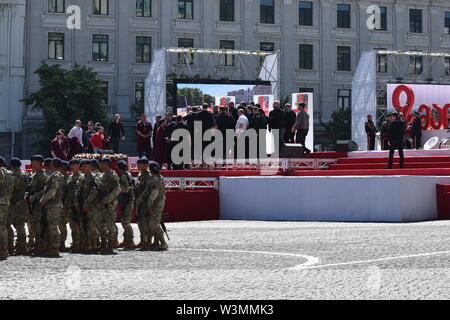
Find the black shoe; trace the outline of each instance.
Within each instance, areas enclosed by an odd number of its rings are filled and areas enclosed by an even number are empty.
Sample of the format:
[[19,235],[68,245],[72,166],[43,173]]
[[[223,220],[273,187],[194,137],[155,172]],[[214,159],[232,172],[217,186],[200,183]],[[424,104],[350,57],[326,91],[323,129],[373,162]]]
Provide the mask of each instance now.
[[392,167],[388,166],[383,169],[392,169]]

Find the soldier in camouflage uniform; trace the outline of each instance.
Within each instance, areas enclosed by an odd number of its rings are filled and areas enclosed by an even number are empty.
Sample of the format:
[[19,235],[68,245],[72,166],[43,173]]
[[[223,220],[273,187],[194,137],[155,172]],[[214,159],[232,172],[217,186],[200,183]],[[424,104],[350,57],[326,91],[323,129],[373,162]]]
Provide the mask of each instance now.
[[97,221],[97,229],[99,230],[101,237],[101,249],[103,254],[112,254],[117,236],[117,229],[114,227],[117,214],[116,212],[117,200],[120,190],[120,185],[118,176],[111,168],[111,160],[107,158],[103,158],[100,163],[103,173],[100,179],[97,190],[97,199],[99,215]]
[[151,177],[150,173],[148,169],[149,161],[147,158],[142,158],[137,161],[138,170],[140,171],[137,181],[136,186],[136,199],[135,204],[137,220],[140,233],[140,243],[136,246],[142,250],[146,250],[150,244],[152,238],[148,238],[150,231],[148,230],[149,220],[149,211],[147,207],[147,201],[150,194],[150,183]]
[[48,178],[46,182],[47,187],[44,194],[40,200],[39,204],[42,209],[46,210],[47,214],[48,234],[48,248],[45,254],[50,257],[59,257],[59,249],[61,242],[60,232],[58,226],[61,220],[61,214],[63,207],[62,199],[63,197],[63,188],[64,178],[60,171],[62,166],[62,162],[59,158],[52,159],[51,170],[54,172]]
[[12,180],[12,173],[5,168],[6,164],[6,160],[2,157],[0,157],[0,260],[6,259],[9,255],[8,248],[8,236],[7,227],[8,217],[9,213],[10,201],[12,194],[13,181]]
[[67,229],[67,225],[69,222],[69,214],[68,209],[65,205],[65,199],[67,196],[67,182],[69,177],[68,173],[69,169],[69,163],[63,160],[60,172],[63,177],[63,182],[62,186],[63,192],[63,196],[62,200],[63,204],[63,209],[60,215],[60,220],[58,226],[60,233],[60,241],[61,239],[59,251],[62,252],[67,252],[68,250],[65,245],[67,238],[68,231]]
[[[30,221],[30,215],[25,197],[30,180],[30,175],[25,171],[21,171],[21,163],[20,159],[14,158],[10,160],[10,166],[12,170],[12,175],[14,183],[9,216],[9,226],[13,225],[17,233],[17,241],[14,252],[15,255],[24,255],[28,254],[25,224]],[[8,229],[10,241],[14,242],[14,231]]]
[[163,177],[160,174],[160,168],[159,164],[155,162],[151,162],[149,166],[150,171],[151,175],[150,184],[150,188],[151,192],[147,201],[147,207],[149,210],[148,230],[151,232],[149,237],[153,236],[154,240],[153,244],[148,248],[151,250],[164,251],[168,249],[168,245],[164,239],[164,235],[161,228],[161,224],[166,197],[165,190],[165,185]]
[[33,172],[31,175],[29,189],[26,194],[26,198],[29,204],[31,218],[30,231],[29,248],[32,248],[32,254],[39,255],[44,253],[46,249],[43,235],[41,222],[42,220],[42,211],[38,202],[43,195],[46,184],[47,177],[45,173],[42,169],[42,164],[45,159],[41,156],[38,155],[31,158],[31,165]]
[[82,175],[79,180],[76,195],[76,206],[78,213],[81,233],[80,234],[80,251],[84,253],[93,253],[97,252],[98,245],[97,244],[97,231],[96,224],[98,212],[95,202],[95,186],[96,188],[98,178],[93,175],[92,170],[92,160],[83,160],[82,165]]
[[121,223],[124,230],[124,235],[123,233],[124,240],[120,247],[122,247],[126,250],[131,250],[135,248],[134,239],[133,229],[131,225],[132,212],[134,201],[134,183],[133,178],[128,171],[128,164],[124,161],[120,161],[118,164],[118,168],[120,172],[119,178],[121,191],[118,201],[119,207],[120,209]]
[[72,241],[71,252],[76,253],[80,251],[80,228],[81,230],[80,221],[80,217],[76,209],[77,203],[76,195],[78,183],[82,176],[80,169],[80,162],[77,158],[70,161],[70,171],[73,173],[68,177],[66,185],[66,192],[64,198],[64,207],[65,213],[69,218],[69,223],[72,237]]

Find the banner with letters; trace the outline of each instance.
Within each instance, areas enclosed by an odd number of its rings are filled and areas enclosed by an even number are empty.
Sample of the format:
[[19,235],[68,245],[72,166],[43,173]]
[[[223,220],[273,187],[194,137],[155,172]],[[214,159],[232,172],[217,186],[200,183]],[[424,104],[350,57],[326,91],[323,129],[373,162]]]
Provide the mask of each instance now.
[[255,104],[260,104],[262,109],[263,109],[266,114],[273,110],[274,96],[275,95],[255,95],[253,100]]

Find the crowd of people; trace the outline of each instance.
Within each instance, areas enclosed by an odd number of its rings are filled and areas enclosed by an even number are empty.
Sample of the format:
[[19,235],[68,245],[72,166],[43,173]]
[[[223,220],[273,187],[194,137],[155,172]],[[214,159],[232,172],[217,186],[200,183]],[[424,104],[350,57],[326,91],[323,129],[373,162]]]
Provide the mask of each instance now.
[[107,133],[101,123],[90,121],[87,124],[86,130],[83,129],[83,125],[80,120],[76,120],[74,126],[69,132],[67,136],[65,134],[65,130],[61,129],[56,132],[55,138],[51,141],[50,146],[52,156],[60,159],[64,161],[72,160],[75,155],[83,153],[100,153],[106,151],[110,151],[115,153],[119,153],[120,142],[125,140],[125,131],[119,114],[115,114],[113,122],[109,125]]
[[[137,125],[138,145],[138,152],[139,156],[145,155],[168,169],[182,169],[183,165],[173,165],[171,158],[172,149],[179,142],[171,136],[178,129],[185,129],[189,131],[191,137],[190,142],[193,150],[193,145],[196,121],[201,123],[202,135],[209,129],[218,129],[224,138],[223,145],[223,159],[227,158],[232,151],[227,148],[231,145],[225,140],[227,130],[233,130],[237,135],[242,134],[249,130],[255,130],[258,139],[256,143],[260,145],[259,139],[266,139],[266,134],[262,134],[262,130],[278,130],[280,134],[280,143],[298,143],[304,147],[308,156],[311,151],[306,148],[305,141],[309,131],[309,118],[305,104],[300,104],[298,114],[293,110],[291,105],[287,104],[282,109],[279,101],[274,101],[273,109],[267,116],[259,104],[242,102],[237,108],[232,102],[224,106],[214,106],[210,111],[210,106],[206,104],[200,107],[188,107],[186,116],[175,116],[168,112],[164,117],[160,114],[156,118],[156,122],[153,128],[144,114]],[[249,155],[246,150],[246,159]],[[202,147],[205,148],[205,142]]]
[[381,150],[390,150],[388,166],[385,169],[392,169],[395,150],[398,150],[400,159],[400,168],[404,168],[404,149],[421,149],[422,127],[422,122],[420,114],[417,111],[412,122],[407,123],[403,114],[399,112],[394,112],[387,115],[386,119],[382,124],[379,131],[373,121],[372,115],[367,115],[367,121],[365,124],[365,129],[367,136],[367,149],[371,151],[375,150],[376,138],[377,133],[380,132],[381,144]]
[[[58,158],[46,159],[39,155],[31,157],[31,174],[21,168],[21,160],[16,158],[10,160],[8,169],[6,160],[0,156],[0,260],[5,259],[10,255],[27,255],[51,257],[59,257],[61,252],[88,254],[114,254],[114,248],[166,251],[168,247],[164,237],[163,211],[165,204],[165,184],[158,164],[142,157],[138,162],[139,175],[136,184],[129,172],[127,163],[123,161],[118,162],[117,174],[111,167],[111,160],[103,157],[100,161],[72,159],[69,163]],[[133,208],[135,209],[140,233],[140,243],[136,246],[134,240],[135,236],[131,224]],[[118,244],[118,229],[116,224],[117,206],[119,207],[124,241]],[[66,247],[69,224],[72,241],[70,248]]]

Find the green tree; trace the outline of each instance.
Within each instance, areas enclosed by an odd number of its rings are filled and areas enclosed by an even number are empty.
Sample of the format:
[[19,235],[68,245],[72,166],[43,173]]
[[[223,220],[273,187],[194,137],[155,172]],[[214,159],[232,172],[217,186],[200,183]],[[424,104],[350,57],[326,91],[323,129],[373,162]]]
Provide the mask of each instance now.
[[203,103],[212,104],[216,103],[215,102],[215,97],[212,96],[207,94],[204,94],[203,97]]
[[97,78],[97,74],[92,69],[85,66],[75,65],[72,70],[63,69],[60,65],[55,65],[51,66],[45,63],[43,63],[34,73],[39,75],[40,89],[24,100],[27,105],[31,105],[33,109],[42,111],[44,119],[44,124],[43,128],[36,131],[41,138],[35,147],[37,151],[48,154],[48,149],[49,141],[55,136],[55,132],[59,129],[69,130],[73,125],[74,121],[78,119],[85,123],[90,120],[103,123],[107,122],[107,115],[104,106],[104,91],[102,87],[102,82]]
[[327,136],[331,139],[336,141],[337,140],[351,140],[351,108],[340,108],[332,113],[330,122],[325,123],[321,122],[322,126],[325,128]]
[[177,94],[178,96],[179,101],[184,104],[187,103],[187,105],[201,105],[203,102],[203,93],[200,89],[196,88],[181,88],[183,89],[179,89]]

